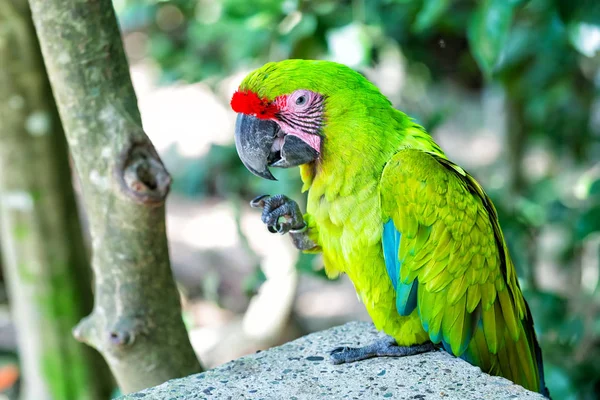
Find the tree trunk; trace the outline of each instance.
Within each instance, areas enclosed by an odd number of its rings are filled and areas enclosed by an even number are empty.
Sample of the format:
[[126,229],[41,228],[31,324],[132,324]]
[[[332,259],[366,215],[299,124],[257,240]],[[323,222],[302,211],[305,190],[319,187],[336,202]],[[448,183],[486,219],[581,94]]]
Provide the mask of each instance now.
[[108,399],[113,385],[106,365],[96,352],[74,340],[71,334],[72,327],[92,309],[91,274],[82,236],[71,179],[66,142],[43,65],[39,47],[26,0],[1,0],[0,5],[0,121],[0,219],[5,271],[13,314],[17,326],[20,360],[23,373],[21,399],[30,400]]
[[104,355],[123,392],[132,392],[200,371],[200,365],[192,349],[182,320],[178,293],[171,274],[166,236],[164,203],[169,190],[170,178],[154,148],[142,129],[140,118],[116,19],[110,0],[29,0],[47,70],[57,102],[69,146],[82,187],[84,202],[89,218],[92,241],[92,264],[96,278],[94,311],[75,328],[76,337],[98,349]]

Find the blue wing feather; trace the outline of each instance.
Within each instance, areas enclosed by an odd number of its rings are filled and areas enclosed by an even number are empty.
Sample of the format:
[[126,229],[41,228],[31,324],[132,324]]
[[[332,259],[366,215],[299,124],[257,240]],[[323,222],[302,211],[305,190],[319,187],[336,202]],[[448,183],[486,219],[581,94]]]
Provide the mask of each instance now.
[[401,265],[401,263],[398,257],[398,251],[401,238],[401,234],[396,229],[392,220],[391,219],[386,223],[384,225],[382,241],[385,263],[387,272],[392,282],[394,289],[397,290],[397,283],[399,276]]
[[382,237],[383,250],[386,268],[389,277],[396,292],[396,307],[399,314],[403,316],[409,315],[413,312],[417,305],[418,280],[416,279],[409,283],[403,283],[399,281],[400,274],[402,263],[398,256],[402,235],[396,228],[391,218],[384,226]]

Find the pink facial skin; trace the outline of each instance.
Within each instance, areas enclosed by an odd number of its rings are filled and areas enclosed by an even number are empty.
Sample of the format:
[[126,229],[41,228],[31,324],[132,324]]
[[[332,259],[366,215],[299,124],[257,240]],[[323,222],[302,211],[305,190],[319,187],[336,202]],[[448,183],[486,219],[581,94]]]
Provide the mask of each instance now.
[[274,120],[286,134],[298,137],[319,153],[321,153],[321,138],[319,134],[321,127],[323,115],[323,97],[320,95],[308,90],[300,89],[286,96],[280,96],[276,98],[274,102],[278,109],[277,117]]

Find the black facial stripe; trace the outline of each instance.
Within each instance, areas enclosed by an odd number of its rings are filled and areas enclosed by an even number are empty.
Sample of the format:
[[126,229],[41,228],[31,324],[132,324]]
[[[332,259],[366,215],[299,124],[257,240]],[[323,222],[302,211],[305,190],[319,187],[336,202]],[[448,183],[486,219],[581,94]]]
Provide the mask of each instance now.
[[301,120],[291,120],[287,118],[283,117],[282,116],[281,120],[292,126],[293,126],[304,129],[316,130],[320,127],[320,123],[311,121]]
[[296,129],[309,134],[314,134],[318,135],[320,131],[322,125],[322,121],[309,121],[307,125],[306,121],[300,122],[290,121],[290,119],[283,116],[280,119],[287,124],[293,127]]
[[296,124],[303,125],[318,125],[318,123],[320,119],[317,113],[314,115],[292,115],[288,117],[288,120]]
[[322,111],[322,108],[320,103],[315,103],[306,109],[307,114],[308,113],[310,113]]
[[288,116],[288,120],[289,119],[296,122],[297,121],[302,121],[319,119],[319,113],[305,114],[299,114],[295,113],[297,114],[292,114]]
[[313,112],[309,113],[298,113],[290,114],[288,118],[294,121],[304,121],[308,119],[312,119],[312,120],[316,119],[320,119],[321,113],[322,112]]

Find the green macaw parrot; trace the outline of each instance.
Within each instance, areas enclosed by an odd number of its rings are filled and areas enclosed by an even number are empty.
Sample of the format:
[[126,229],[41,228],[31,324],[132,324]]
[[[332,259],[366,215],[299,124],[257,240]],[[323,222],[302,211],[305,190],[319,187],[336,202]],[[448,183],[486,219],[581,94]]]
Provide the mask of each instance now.
[[268,167],[299,167],[304,191],[308,191],[307,213],[303,216],[297,203],[283,195],[257,197],[250,204],[262,208],[262,220],[272,232],[289,233],[296,247],[306,252],[322,252],[325,270],[330,278],[344,272],[349,276],[376,327],[390,337],[361,348],[337,348],[330,353],[333,363],[350,362],[378,356],[406,356],[442,348],[491,374],[505,377],[529,389],[546,395],[541,351],[536,338],[531,314],[522,293],[492,202],[474,178],[449,160],[427,132],[403,113],[393,108],[389,100],[362,75],[343,65],[327,61],[288,60],[267,64],[247,75],[231,99],[231,107],[238,114],[235,135],[236,148],[243,163],[254,175],[275,180]]

